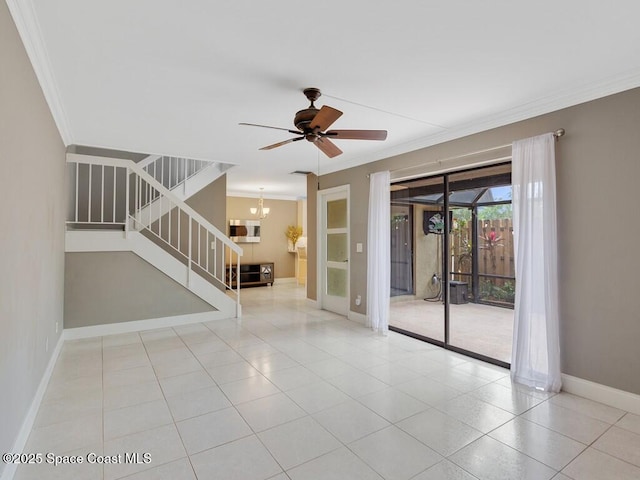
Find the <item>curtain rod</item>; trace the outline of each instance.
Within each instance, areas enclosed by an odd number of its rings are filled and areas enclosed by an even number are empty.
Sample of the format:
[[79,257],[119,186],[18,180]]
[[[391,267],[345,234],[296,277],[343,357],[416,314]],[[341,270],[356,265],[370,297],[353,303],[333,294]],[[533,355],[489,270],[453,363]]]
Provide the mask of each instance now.
[[[463,154],[436,160],[432,162],[391,170],[390,172],[393,173],[405,170],[410,170],[422,167],[459,159],[484,153],[488,153],[497,150],[503,149],[512,146],[512,143],[507,144],[467,153]],[[556,140],[565,135],[565,129],[561,128],[553,132],[553,136],[557,139]],[[369,174],[366,174],[367,178],[369,178]],[[505,157],[502,159],[506,159],[510,157]]]

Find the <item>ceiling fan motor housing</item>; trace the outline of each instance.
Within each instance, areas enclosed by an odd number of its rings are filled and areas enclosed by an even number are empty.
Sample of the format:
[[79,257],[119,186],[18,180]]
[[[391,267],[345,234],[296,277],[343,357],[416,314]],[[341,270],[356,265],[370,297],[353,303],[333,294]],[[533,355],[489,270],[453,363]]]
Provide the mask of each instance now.
[[294,118],[294,124],[299,131],[306,133],[310,130],[309,125],[315,117],[319,110],[314,107],[309,107],[309,108],[301,110],[297,112]]
[[315,117],[319,110],[314,106],[314,102],[321,96],[321,91],[317,88],[306,88],[302,91],[310,102],[310,106],[306,109],[301,110],[297,112],[294,118],[294,124],[298,130],[304,133],[307,140],[312,142],[317,139],[317,135],[310,133],[312,133],[309,125]]

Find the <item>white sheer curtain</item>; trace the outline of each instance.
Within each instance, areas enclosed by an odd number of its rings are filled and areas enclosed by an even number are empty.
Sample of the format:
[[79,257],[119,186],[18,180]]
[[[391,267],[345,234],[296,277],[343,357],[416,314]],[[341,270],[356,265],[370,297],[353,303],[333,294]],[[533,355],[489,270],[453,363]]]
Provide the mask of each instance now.
[[559,392],[561,385],[558,291],[555,156],[554,136],[551,133],[514,142],[512,156],[513,212],[516,288],[511,377],[516,382],[547,391]]
[[367,325],[376,331],[384,334],[388,332],[390,292],[390,171],[383,171],[370,175],[370,184],[368,218],[368,226],[367,285]]

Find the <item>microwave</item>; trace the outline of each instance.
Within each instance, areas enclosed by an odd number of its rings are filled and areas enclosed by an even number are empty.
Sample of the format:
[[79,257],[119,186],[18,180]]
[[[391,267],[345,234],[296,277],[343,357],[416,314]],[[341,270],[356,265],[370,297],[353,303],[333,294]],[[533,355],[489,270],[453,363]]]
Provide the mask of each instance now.
[[260,220],[229,220],[229,236],[232,241],[238,243],[256,243],[260,242]]

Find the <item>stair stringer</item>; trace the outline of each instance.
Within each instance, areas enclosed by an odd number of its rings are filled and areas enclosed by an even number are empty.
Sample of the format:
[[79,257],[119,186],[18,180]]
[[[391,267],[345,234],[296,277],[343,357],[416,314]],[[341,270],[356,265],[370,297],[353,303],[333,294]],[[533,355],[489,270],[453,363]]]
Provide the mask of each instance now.
[[211,312],[212,320],[227,318],[241,317],[241,307],[235,300],[213,285],[194,271],[189,272],[188,267],[139,232],[103,231],[96,230],[90,231],[66,231],[65,252],[94,252],[117,251],[131,251],[209,304],[218,311]]

